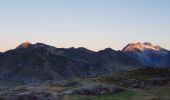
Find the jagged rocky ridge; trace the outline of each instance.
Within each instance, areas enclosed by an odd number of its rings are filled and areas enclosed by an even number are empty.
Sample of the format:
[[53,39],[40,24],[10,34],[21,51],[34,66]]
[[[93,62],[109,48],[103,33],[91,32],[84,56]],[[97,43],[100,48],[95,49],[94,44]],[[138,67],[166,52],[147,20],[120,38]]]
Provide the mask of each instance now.
[[[161,65],[157,62],[157,60],[153,60],[153,64],[149,63],[145,64],[141,59],[149,59],[144,57],[138,56],[138,52],[143,54],[146,51],[126,51],[125,48],[121,51],[116,51],[109,48],[96,52],[87,49],[82,47],[80,48],[58,48],[54,47],[41,43],[32,44],[27,42],[20,44],[17,48],[7,51],[3,53],[0,53],[0,78],[1,82],[5,81],[9,82],[10,81],[20,82],[23,83],[44,82],[50,80],[56,80],[54,81],[60,80],[81,77],[93,77],[99,75],[103,75],[110,74],[115,71],[124,71],[142,68],[144,67],[148,67],[148,64],[151,64],[152,67],[156,66],[157,67]],[[151,55],[156,54],[153,56],[149,56],[151,60],[158,56],[157,51],[151,51]],[[163,59],[162,63],[168,59],[170,58],[169,56],[165,56]],[[150,54],[150,49],[148,53],[147,51],[147,55]],[[162,67],[167,67],[168,63],[164,66]],[[158,65],[154,65],[157,64],[158,63]]]

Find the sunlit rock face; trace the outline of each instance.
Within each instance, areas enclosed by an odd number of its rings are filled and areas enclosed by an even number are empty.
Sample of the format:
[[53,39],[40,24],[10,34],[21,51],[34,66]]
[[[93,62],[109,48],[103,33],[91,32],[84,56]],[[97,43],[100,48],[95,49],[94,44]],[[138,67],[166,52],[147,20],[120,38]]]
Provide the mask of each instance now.
[[134,51],[141,51],[148,50],[152,50],[159,51],[164,49],[160,47],[161,46],[150,44],[152,43],[147,42],[141,43],[142,42],[138,42],[136,43],[132,43],[128,44],[125,48],[124,47],[122,51],[125,52],[131,51],[129,52]]
[[168,61],[167,57],[169,53],[169,51],[157,45],[154,45],[148,42],[140,43],[142,42],[138,42],[136,43],[131,43],[126,46],[122,49],[122,52],[128,53],[129,55],[139,58],[141,63],[146,66],[153,67],[161,67],[170,66],[168,65]]
[[29,42],[23,42],[22,44],[16,47],[16,49],[27,48],[31,47],[33,45]]

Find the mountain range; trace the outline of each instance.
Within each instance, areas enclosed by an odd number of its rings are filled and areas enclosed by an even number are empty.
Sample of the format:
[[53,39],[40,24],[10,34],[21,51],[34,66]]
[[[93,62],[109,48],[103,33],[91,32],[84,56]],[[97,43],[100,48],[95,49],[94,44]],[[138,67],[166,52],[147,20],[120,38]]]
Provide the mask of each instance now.
[[32,44],[28,42],[25,42],[15,48],[2,53],[0,53],[0,81],[3,82],[13,81],[18,82],[25,83],[40,82],[44,82],[50,80],[62,80],[66,79],[79,78],[94,77],[100,75],[105,75],[110,74],[116,71],[126,71],[144,68],[149,67],[159,67],[161,68],[166,67],[170,67],[170,51],[167,50],[159,46],[152,45],[152,44],[147,42],[143,43],[137,42],[139,43],[131,43],[126,46],[121,50],[117,51],[110,48],[103,49],[97,52],[89,50],[83,47],[77,48],[71,47],[73,48],[59,48],[48,45],[41,43]]

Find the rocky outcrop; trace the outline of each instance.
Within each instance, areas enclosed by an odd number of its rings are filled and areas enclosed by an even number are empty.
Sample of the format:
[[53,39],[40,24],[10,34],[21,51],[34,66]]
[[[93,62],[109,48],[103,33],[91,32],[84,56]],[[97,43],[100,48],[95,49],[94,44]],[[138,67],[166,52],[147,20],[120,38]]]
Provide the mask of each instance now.
[[52,81],[45,83],[51,86],[55,86],[66,87],[75,87],[83,85],[77,82],[64,80],[65,81],[56,81],[58,82],[54,81]]
[[83,95],[99,95],[111,93],[115,93],[123,91],[124,89],[120,87],[107,84],[91,84],[93,85],[82,86],[71,90],[65,91],[62,93],[66,95],[72,94]]
[[25,92],[14,95],[11,95],[7,97],[6,95],[6,97],[2,97],[0,100],[59,100],[58,97],[59,99],[59,95],[57,93],[53,92],[42,91],[36,92],[38,91],[34,91],[30,92]]
[[[31,85],[24,87],[26,86],[21,87],[17,87],[12,89],[9,89],[5,91],[0,93],[0,100],[60,100],[64,97],[68,95],[99,95],[111,93],[115,93],[119,92],[124,91],[124,88],[117,86],[112,85],[104,83],[91,83],[80,85],[76,85],[79,83],[74,82],[70,82],[66,81],[68,82],[61,82],[61,84],[64,83],[63,85],[58,85],[58,84],[55,86],[51,86],[51,83],[47,83],[46,85],[42,85],[37,87],[29,86]],[[66,88],[61,91],[60,90],[58,91],[54,89],[50,89],[54,87],[57,88],[57,87],[62,88]]]
[[154,86],[160,86],[168,83],[169,81],[170,83],[170,78],[169,77],[165,78],[167,77],[161,78],[155,78],[144,80],[132,79],[119,77],[115,77],[114,79],[113,77],[113,81],[117,82],[121,85],[125,86],[125,87],[140,88],[146,88]]

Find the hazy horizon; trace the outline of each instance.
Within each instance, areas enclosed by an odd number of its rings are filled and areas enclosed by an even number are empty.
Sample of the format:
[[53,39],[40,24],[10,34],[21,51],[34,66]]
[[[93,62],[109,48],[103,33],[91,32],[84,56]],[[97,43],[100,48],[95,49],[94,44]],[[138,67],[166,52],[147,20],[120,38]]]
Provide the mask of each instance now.
[[15,48],[17,46],[23,42],[28,41],[32,43],[41,42],[53,46],[61,48],[62,47],[66,48],[73,47],[85,47],[91,50],[97,51],[109,47],[115,50],[120,50],[129,43],[136,42],[149,42],[155,45],[159,45],[164,48],[170,50],[169,40],[170,34],[170,1],[168,0],[61,0],[31,0],[27,1],[19,0],[7,0],[5,1],[0,1],[0,34],[1,36],[0,41],[1,45],[0,52]]

